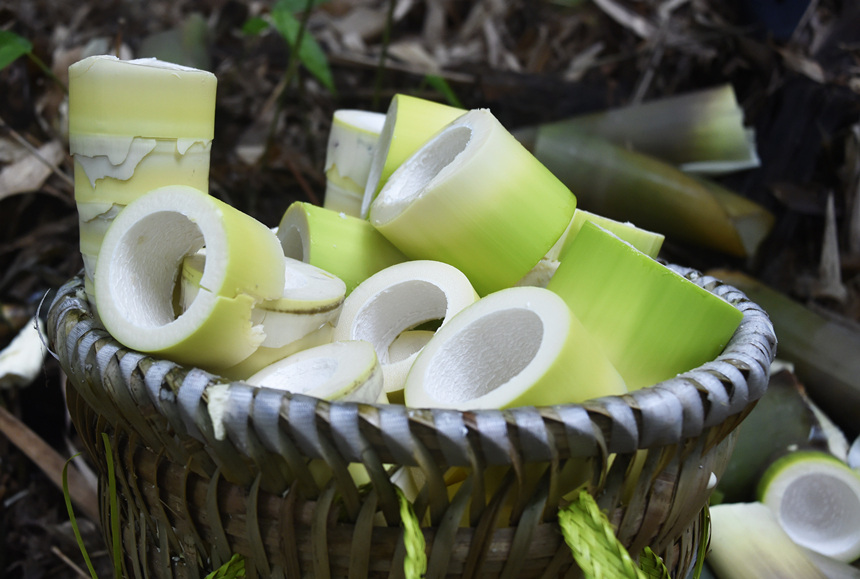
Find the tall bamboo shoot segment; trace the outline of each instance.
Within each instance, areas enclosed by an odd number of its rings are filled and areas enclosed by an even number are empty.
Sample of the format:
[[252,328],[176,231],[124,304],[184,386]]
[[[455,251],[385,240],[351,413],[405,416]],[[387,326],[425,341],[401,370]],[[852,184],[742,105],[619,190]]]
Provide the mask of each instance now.
[[564,185],[511,136],[488,110],[472,110],[446,126],[394,172],[371,206],[370,223],[409,258],[442,261],[455,266],[468,276],[481,296],[513,285],[534,267],[556,242],[569,224],[576,205],[576,199]]
[[560,295],[601,347],[623,377],[630,389],[645,387],[695,368],[715,358],[724,348],[742,319],[742,312],[724,300],[672,271],[594,223],[586,223],[561,259],[561,263],[547,287]]
[[663,234],[640,228],[629,222],[621,222],[578,208],[574,214],[571,224],[562,239],[563,242],[558,249],[558,259],[562,257],[586,222],[593,222],[610,232],[651,258],[657,258],[665,238]]
[[[442,326],[459,311],[476,301],[478,296],[465,275],[452,266],[441,262],[418,260],[394,265],[375,274],[360,284],[345,300],[339,321],[334,331],[334,340],[363,340],[373,344],[382,365],[386,391],[393,400],[400,399],[407,374],[426,340],[426,334],[417,334],[415,338],[402,336],[422,324],[440,319]],[[404,349],[411,346],[411,351]]]
[[850,562],[860,558],[860,474],[832,455],[817,451],[799,451],[783,455],[768,467],[758,485],[759,499],[773,511],[782,528],[799,545],[826,556],[845,562]]
[[557,140],[550,134],[543,135],[535,142],[534,155],[576,194],[581,208],[620,221],[631,221],[642,227],[664,234],[670,241],[690,243],[740,257],[753,256],[772,229],[774,216],[761,206],[716,184],[686,174],[674,167],[653,157],[630,151],[597,137],[569,133]]
[[87,58],[69,66],[69,126],[70,150],[74,159],[75,198],[78,205],[81,235],[81,251],[85,256],[86,276],[92,278],[100,245],[108,226],[122,208],[145,192],[162,186],[187,185],[208,192],[209,159],[214,130],[216,77],[208,72],[153,59],[120,60],[113,56],[101,55]]
[[404,393],[406,405],[413,407],[455,408],[460,410],[502,408],[530,405],[550,405],[579,402],[600,396],[624,394],[627,390],[623,380],[588,332],[559,296],[546,289],[537,287],[517,287],[504,289],[484,297],[462,311],[441,327],[420,352],[407,378]]
[[361,217],[361,205],[375,149],[386,118],[386,114],[352,109],[340,109],[335,111],[328,139],[325,164],[326,186],[323,207],[357,217]]
[[[118,341],[130,348],[170,359],[176,362],[214,370],[231,366],[250,356],[265,341],[265,333],[252,320],[253,307],[261,301],[279,299],[284,289],[283,254],[276,235],[266,226],[236,209],[192,187],[175,185],[157,189],[131,202],[117,217],[108,230],[101,248],[95,274],[97,305],[104,326]],[[184,259],[204,247],[207,257],[197,294],[182,314],[175,315],[174,294]]]
[[375,273],[387,267],[407,260],[406,256],[365,220],[311,204],[297,201],[291,204],[281,219],[277,233],[285,256],[305,262],[331,273],[345,282],[347,295],[360,283]]
[[370,167],[361,207],[361,218],[367,217],[371,204],[394,171],[440,129],[466,112],[462,109],[403,94],[397,94],[391,100]]
[[568,135],[575,134],[600,137],[626,149],[658,158],[684,171],[714,174],[757,167],[760,163],[751,130],[744,127],[744,114],[738,103],[733,87],[729,83],[720,86],[654,100],[638,104],[574,117],[541,125],[531,129],[535,140],[547,139],[556,142],[563,142]]

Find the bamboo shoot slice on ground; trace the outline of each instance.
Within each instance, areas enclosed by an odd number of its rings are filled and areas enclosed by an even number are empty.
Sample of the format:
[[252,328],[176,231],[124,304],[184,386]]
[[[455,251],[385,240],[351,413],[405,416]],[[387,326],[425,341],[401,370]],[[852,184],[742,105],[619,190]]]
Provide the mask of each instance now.
[[413,407],[455,408],[460,410],[481,409],[500,409],[530,405],[540,406],[580,402],[600,396],[624,394],[627,390],[622,378],[560,297],[547,289],[535,287],[516,287],[504,289],[484,297],[462,311],[440,327],[417,357],[407,377],[404,394],[406,405]]
[[467,113],[445,127],[394,172],[371,206],[370,222],[409,258],[442,261],[456,267],[466,274],[481,296],[511,286],[529,272],[558,240],[572,219],[577,200],[569,190],[512,137],[488,110],[475,110]]
[[[401,341],[403,333],[427,322],[441,320],[442,327],[455,314],[476,301],[478,297],[465,275],[454,267],[444,263],[425,260],[417,260],[394,265],[375,274],[360,284],[345,300],[339,321],[334,331],[334,340],[364,340],[373,344],[382,365],[385,382],[385,390],[394,401],[398,400],[410,368],[423,344],[421,339],[406,344]],[[411,352],[403,351],[404,344],[412,348]]]
[[785,531],[797,544],[826,556],[845,562],[850,562],[860,558],[860,474],[829,454],[817,451],[796,451],[785,455],[775,461],[767,468],[758,485],[759,500],[773,510],[779,523]]
[[[266,338],[260,328],[252,323],[251,316],[254,305],[264,300],[280,298],[284,287],[283,254],[275,234],[262,223],[201,191],[185,186],[169,186],[152,191],[130,203],[116,218],[105,236],[96,268],[95,285],[99,314],[107,330],[120,342],[130,348],[170,359],[176,362],[214,370],[231,366],[250,356]],[[201,289],[186,311],[177,317],[174,307],[174,293],[184,257],[206,246],[207,262],[200,283]]]
[[738,104],[733,87],[729,84],[614,109],[582,115],[526,129],[535,139],[548,138],[561,142],[571,133],[601,137],[619,146],[658,158],[684,171],[714,174],[757,167],[760,163],[750,130],[744,127],[743,111]]
[[361,282],[384,268],[407,260],[406,256],[394,246],[366,220],[304,202],[292,202],[283,216],[276,232],[286,256],[313,265],[334,275],[345,282],[347,296]]
[[630,389],[645,387],[693,369],[713,359],[723,350],[743,317],[742,312],[724,300],[667,268],[594,223],[586,223],[563,256],[560,265],[547,287],[561,296],[600,346],[621,374]]
[[360,215],[363,219],[368,216],[371,204],[393,172],[439,130],[466,112],[462,109],[403,94],[396,94],[391,100],[370,167],[362,202]]
[[719,579],[826,579],[826,575],[821,572],[804,550],[789,537],[778,523],[775,515],[767,506],[759,502],[727,503],[713,506],[709,509],[711,526],[710,549],[706,560]]
[[670,241],[687,242],[740,257],[754,256],[763,240],[769,235],[774,223],[774,216],[763,207],[716,184],[685,174],[676,168],[653,157],[630,151],[599,138],[570,133],[562,142],[544,136],[535,143],[534,155],[566,184],[577,197],[582,208],[613,219],[634,222],[639,226],[664,234]]
[[324,170],[326,175],[326,188],[323,207],[357,217],[361,216],[361,205],[375,148],[386,118],[386,114],[352,109],[340,109],[334,112],[328,140]]

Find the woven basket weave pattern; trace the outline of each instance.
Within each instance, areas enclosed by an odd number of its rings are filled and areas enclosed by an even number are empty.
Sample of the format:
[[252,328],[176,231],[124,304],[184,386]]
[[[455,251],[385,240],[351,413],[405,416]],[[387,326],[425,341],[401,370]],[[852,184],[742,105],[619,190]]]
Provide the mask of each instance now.
[[[225,438],[217,439],[207,408],[207,388],[227,382],[216,376],[130,351],[116,342],[94,321],[78,278],[61,287],[49,311],[49,341],[71,383],[67,399],[74,422],[104,480],[107,469],[101,433],[108,433],[117,473],[126,573],[130,577],[200,577],[238,552],[247,558],[248,577],[402,577],[404,549],[397,493],[390,476],[395,466],[409,466],[422,483],[413,507],[425,530],[429,577],[576,577],[578,571],[555,523],[558,508],[574,479],[588,488],[617,530],[617,536],[634,556],[649,545],[679,577],[693,561],[701,529],[700,512],[731,453],[735,429],[763,393],[777,343],[768,316],[738,290],[690,269],[668,266],[743,310],[745,319],[720,357],[679,377],[623,396],[603,398],[576,405],[463,412],[333,402],[232,383]],[[355,465],[362,465],[371,484],[355,485]],[[453,472],[463,480],[459,486],[449,484]],[[109,529],[107,508],[103,509],[104,529]]]

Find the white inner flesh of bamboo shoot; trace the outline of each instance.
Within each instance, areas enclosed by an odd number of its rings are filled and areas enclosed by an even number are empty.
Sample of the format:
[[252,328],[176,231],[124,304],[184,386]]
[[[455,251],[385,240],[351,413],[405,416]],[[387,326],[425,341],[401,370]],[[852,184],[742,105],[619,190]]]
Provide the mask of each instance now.
[[375,346],[381,363],[385,364],[408,358],[401,353],[399,360],[390,360],[389,355],[389,348],[394,341],[403,331],[422,323],[443,318],[448,310],[448,300],[445,291],[436,285],[422,280],[409,280],[388,287],[368,301],[356,315],[353,324],[353,339],[368,341]]
[[439,351],[426,375],[425,388],[434,398],[453,402],[465,402],[489,393],[519,374],[533,361],[540,348],[544,332],[543,322],[536,312],[521,308],[511,308],[491,313],[474,321],[447,342]]
[[781,501],[779,515],[783,527],[789,536],[798,543],[826,555],[834,555],[838,553],[855,550],[860,542],[860,498],[857,494],[857,484],[853,490],[847,482],[833,472],[830,476],[822,476],[817,472],[797,477],[785,489]]
[[[185,255],[195,252],[205,244],[203,234],[193,221],[178,213],[167,211],[153,213],[136,222],[123,238],[113,261],[114,267],[122,267],[126,270],[112,277],[113,299],[119,303],[118,307],[136,326],[150,328],[164,326],[174,321],[173,295],[178,269]],[[212,260],[208,267],[223,269],[223,264],[216,265],[217,260]],[[141,238],[147,238],[147,243],[142,245],[135,242]],[[152,231],[157,231],[158,235],[152,235]],[[147,272],[138,276],[137,272]]]
[[411,162],[401,165],[398,178],[389,180],[374,204],[374,222],[386,223],[398,215],[409,205],[422,196],[427,189],[432,187],[434,181],[444,179],[452,166],[456,167],[457,157],[465,150],[471,139],[473,132],[471,127],[464,125],[446,128],[423,148],[421,156],[412,158]]

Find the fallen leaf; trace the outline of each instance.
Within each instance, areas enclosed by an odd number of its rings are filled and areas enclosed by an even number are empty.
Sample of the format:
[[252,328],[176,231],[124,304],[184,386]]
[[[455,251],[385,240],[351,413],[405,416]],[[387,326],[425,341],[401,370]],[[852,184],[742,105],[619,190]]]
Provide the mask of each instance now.
[[61,162],[65,153],[64,146],[58,141],[51,141],[41,146],[38,150],[38,155],[29,155],[5,167],[0,172],[0,200],[15,194],[38,190],[53,171],[56,166]]

